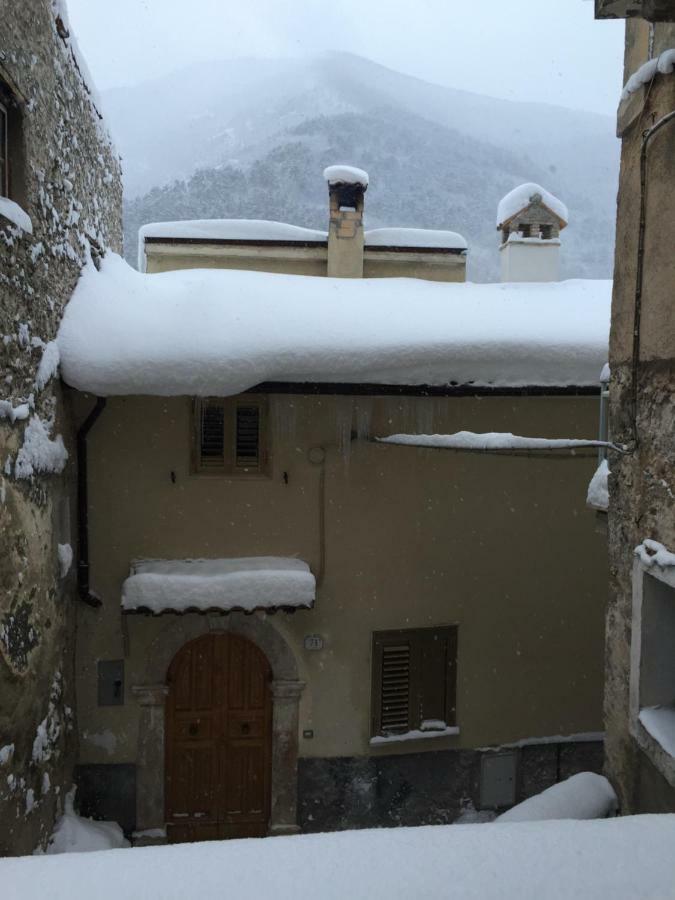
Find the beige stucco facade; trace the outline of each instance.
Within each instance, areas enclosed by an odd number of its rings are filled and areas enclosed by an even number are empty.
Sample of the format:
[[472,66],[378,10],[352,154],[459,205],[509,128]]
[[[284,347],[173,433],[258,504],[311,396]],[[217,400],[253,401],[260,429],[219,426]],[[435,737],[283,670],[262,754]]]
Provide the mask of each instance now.
[[[196,613],[155,617],[120,613],[121,588],[133,558],[297,556],[307,561],[320,581],[315,609],[265,617],[293,652],[304,688],[300,709],[300,731],[313,730],[313,739],[301,739],[300,755],[328,757],[500,744],[533,737],[601,730],[602,663],[601,652],[606,574],[602,538],[585,508],[585,488],[596,464],[595,454],[507,456],[439,451],[377,445],[371,437],[404,430],[452,432],[462,429],[585,438],[597,428],[597,399],[576,397],[425,398],[271,395],[271,477],[240,479],[190,473],[191,405],[189,398],[112,398],[90,436],[90,506],[91,586],[104,601],[101,609],[80,608],[78,626],[78,701],[82,763],[134,762],[138,752],[140,711],[131,694],[132,686],[162,680],[167,659],[157,644],[169,638],[176,647],[214,620]],[[459,624],[458,701],[459,736],[370,748],[370,649],[373,630]],[[124,707],[97,707],[96,662],[108,658],[125,658],[127,695]],[[325,490],[321,491],[321,465],[310,462],[310,448],[325,448]],[[304,650],[303,637],[320,633],[325,644],[321,651]],[[325,514],[324,549],[321,553],[321,506]]]
[[[156,240],[146,244],[146,271],[150,273],[193,268],[219,268],[321,276],[327,276],[328,249],[326,244],[287,246],[248,246],[224,241],[207,243],[175,239],[167,242]],[[466,256],[462,253],[416,248],[367,248],[363,251],[362,268],[364,278],[389,277],[406,277],[448,282],[464,282],[466,274]]]

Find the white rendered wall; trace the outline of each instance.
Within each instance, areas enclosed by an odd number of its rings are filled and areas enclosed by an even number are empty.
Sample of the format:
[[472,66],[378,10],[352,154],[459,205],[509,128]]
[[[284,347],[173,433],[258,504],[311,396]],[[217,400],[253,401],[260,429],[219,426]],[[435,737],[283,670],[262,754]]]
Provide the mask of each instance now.
[[559,241],[543,241],[535,239],[531,240],[509,240],[500,247],[501,269],[501,282],[546,282],[559,281],[559,256],[560,246]]

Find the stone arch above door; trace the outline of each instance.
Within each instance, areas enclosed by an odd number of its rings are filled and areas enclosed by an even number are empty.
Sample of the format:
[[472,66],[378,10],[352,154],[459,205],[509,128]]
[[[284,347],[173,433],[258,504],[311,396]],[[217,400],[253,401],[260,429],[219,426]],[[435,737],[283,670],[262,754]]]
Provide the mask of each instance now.
[[297,779],[299,702],[305,683],[299,679],[297,661],[289,645],[267,617],[233,613],[227,616],[188,614],[181,616],[135,617],[129,628],[130,648],[133,657],[134,633],[144,632],[144,659],[132,690],[141,708],[137,758],[137,830],[164,828],[164,718],[167,674],[171,661],[182,646],[197,637],[212,632],[229,632],[247,638],[267,656],[273,674],[272,769],[270,834],[288,834],[297,832]]

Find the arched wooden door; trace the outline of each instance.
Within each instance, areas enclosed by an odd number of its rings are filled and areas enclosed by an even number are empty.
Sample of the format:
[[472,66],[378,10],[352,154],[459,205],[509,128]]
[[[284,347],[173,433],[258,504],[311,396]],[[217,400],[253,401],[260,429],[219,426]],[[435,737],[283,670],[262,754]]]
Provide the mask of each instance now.
[[176,842],[263,836],[267,834],[270,810],[271,756],[271,669],[265,656],[253,643],[237,635],[213,633],[189,642],[175,656],[169,668],[166,719],[166,743],[165,794],[167,835],[170,842]]

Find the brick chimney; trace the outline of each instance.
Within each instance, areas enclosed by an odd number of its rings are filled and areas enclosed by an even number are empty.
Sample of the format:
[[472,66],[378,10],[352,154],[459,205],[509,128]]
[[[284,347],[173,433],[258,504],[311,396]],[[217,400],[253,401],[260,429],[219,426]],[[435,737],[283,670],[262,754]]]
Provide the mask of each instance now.
[[368,174],[363,170],[349,166],[340,166],[327,167],[323,172],[329,188],[329,226],[327,276],[332,277],[363,278],[364,240],[363,220],[364,195],[368,185]]

